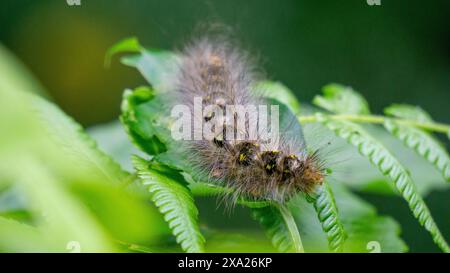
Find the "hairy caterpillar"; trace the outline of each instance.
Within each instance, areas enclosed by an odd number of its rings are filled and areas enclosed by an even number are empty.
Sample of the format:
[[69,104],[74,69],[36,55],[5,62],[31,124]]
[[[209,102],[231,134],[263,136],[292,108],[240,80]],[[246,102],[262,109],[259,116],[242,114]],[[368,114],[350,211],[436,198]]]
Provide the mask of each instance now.
[[[295,136],[289,135],[289,127],[282,128],[275,136],[278,140],[276,145],[264,141],[258,130],[259,126],[251,126],[253,122],[246,118],[244,128],[239,128],[236,123],[238,118],[235,113],[224,118],[218,116],[216,111],[203,110],[199,118],[205,124],[216,130],[211,138],[196,139],[188,141],[187,148],[191,162],[208,175],[209,179],[233,190],[234,202],[239,196],[255,200],[268,200],[280,202],[285,202],[298,192],[311,193],[315,187],[323,182],[325,174],[322,161],[318,157],[318,152],[307,152],[302,135]],[[267,104],[264,99],[256,95],[252,90],[260,78],[247,54],[237,49],[224,39],[203,38],[194,42],[186,47],[181,53],[181,59],[174,87],[176,91],[175,102],[182,104],[187,104],[191,112],[195,112],[195,98],[201,98],[202,108],[206,109],[210,106],[223,112],[230,112],[226,106],[233,105],[256,105]],[[239,132],[243,137],[237,138]],[[192,128],[194,132],[199,128]]]

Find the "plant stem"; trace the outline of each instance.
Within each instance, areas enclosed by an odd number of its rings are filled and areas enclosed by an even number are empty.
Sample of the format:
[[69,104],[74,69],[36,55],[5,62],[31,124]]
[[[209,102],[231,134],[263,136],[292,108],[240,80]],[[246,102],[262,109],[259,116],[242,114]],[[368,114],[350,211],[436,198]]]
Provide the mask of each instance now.
[[[412,126],[423,129],[447,134],[450,132],[450,125],[440,123],[428,122],[422,122],[413,120],[409,120],[396,118],[391,118],[383,116],[375,115],[359,115],[341,114],[336,115],[327,115],[327,117],[333,120],[342,120],[365,123],[383,124],[388,118],[400,124]],[[318,122],[319,118],[315,115],[310,115],[306,116],[299,116],[298,119],[302,124],[309,123]]]
[[291,212],[285,204],[276,204],[276,206],[279,210],[286,224],[290,234],[292,240],[294,244],[295,250],[298,253],[304,253],[304,250],[300,234],[299,233],[298,228],[293,217]]

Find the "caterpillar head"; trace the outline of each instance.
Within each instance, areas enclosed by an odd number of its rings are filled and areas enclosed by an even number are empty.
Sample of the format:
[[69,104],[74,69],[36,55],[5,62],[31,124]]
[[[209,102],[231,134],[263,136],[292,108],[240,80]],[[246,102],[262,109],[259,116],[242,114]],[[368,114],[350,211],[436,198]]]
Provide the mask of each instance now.
[[277,169],[279,182],[277,186],[282,187],[287,187],[291,192],[287,192],[288,196],[283,198],[288,198],[297,192],[302,191],[300,192],[310,193],[314,191],[315,187],[323,183],[325,176],[323,167],[316,154],[316,153],[304,157],[300,157],[294,154],[280,154],[279,157]]

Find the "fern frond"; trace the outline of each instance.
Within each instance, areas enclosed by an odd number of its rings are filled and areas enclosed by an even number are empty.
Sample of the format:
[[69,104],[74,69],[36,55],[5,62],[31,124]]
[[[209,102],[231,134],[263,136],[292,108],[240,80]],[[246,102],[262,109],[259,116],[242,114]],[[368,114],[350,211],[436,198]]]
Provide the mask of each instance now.
[[406,104],[393,104],[388,107],[385,108],[384,111],[387,115],[399,118],[410,120],[414,120],[418,122],[434,122],[430,115],[420,107]]
[[204,252],[204,246],[205,240],[199,229],[197,221],[198,215],[198,211],[194,203],[194,200],[188,188],[179,181],[184,181],[181,175],[155,162],[149,162],[137,156],[133,156],[132,161],[139,177],[144,185],[148,186],[148,189],[152,196],[152,200],[158,208],[161,213],[164,214],[164,218],[168,223],[177,241],[185,252]]
[[350,114],[366,115],[370,113],[369,107],[367,101],[360,94],[355,91],[350,87],[345,86],[338,84],[333,83],[325,86],[322,89],[324,96],[315,96],[313,102],[315,104],[331,112]]
[[386,176],[392,179],[394,184],[408,204],[413,214],[418,220],[421,225],[431,234],[435,243],[445,252],[450,252],[450,248],[441,233],[432,217],[430,212],[424,201],[420,196],[408,172],[396,158],[379,142],[375,139],[360,126],[356,124],[346,121],[339,121],[328,119],[324,115],[320,119],[324,125],[332,131],[338,136],[343,138],[356,147],[363,156],[368,157],[373,164]]
[[414,149],[417,153],[423,157],[436,167],[442,174],[447,181],[450,182],[450,158],[446,150],[441,145],[433,136],[426,132],[422,130],[416,128],[403,125],[391,120],[387,120],[384,124],[385,128],[393,135],[400,139],[407,147]]
[[325,181],[323,185],[317,190],[316,195],[311,198],[306,198],[309,202],[313,203],[315,209],[320,223],[324,232],[327,234],[327,238],[329,245],[330,250],[337,252],[342,252],[345,240],[348,237],[341,222],[338,213],[338,209],[335,202],[333,193],[330,187],[326,181]]
[[[384,123],[385,128],[392,134],[401,140],[408,147],[413,149],[432,164],[440,171],[441,171],[445,179],[450,182],[450,158],[445,148],[430,134],[424,130],[405,125],[390,119],[386,119]],[[384,112],[388,115],[399,118],[410,119],[419,122],[434,122],[429,114],[420,107],[403,104],[394,104],[384,109]]]
[[271,205],[252,209],[252,217],[259,222],[264,228],[268,237],[271,238],[272,244],[281,252],[292,252],[303,253],[304,251],[299,232],[291,213],[287,207],[283,205]]

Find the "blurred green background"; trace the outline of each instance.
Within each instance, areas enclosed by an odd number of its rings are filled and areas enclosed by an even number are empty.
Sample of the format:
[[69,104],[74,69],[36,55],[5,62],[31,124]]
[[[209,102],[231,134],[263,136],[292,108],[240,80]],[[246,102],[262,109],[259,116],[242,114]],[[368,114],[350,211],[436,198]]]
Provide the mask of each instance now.
[[[144,84],[144,80],[135,70],[121,66],[115,61],[110,69],[105,69],[103,63],[106,50],[113,44],[124,37],[135,36],[147,47],[168,49],[179,48],[190,39],[198,25],[209,22],[220,22],[232,27],[241,43],[259,58],[260,64],[270,79],[282,82],[292,89],[301,101],[310,101],[322,86],[330,82],[337,82],[353,86],[367,98],[374,112],[380,112],[384,106],[396,102],[421,105],[438,121],[450,123],[450,4],[449,0],[421,1],[381,1],[381,6],[370,6],[363,0],[331,1],[306,1],[230,0],[226,1],[198,0],[183,1],[169,0],[81,0],[82,6],[69,6],[65,0],[2,0],[0,6],[0,42],[17,55],[38,79],[63,110],[86,127],[117,119],[123,89]],[[377,206],[381,214],[393,215],[402,225],[403,237],[412,251],[437,251],[427,233],[421,229],[412,217],[405,203],[394,197],[382,197],[365,194],[363,197]],[[448,209],[449,191],[432,192],[427,198],[433,214],[447,237],[450,233],[450,219]],[[208,211],[202,211],[204,217],[208,217]]]

